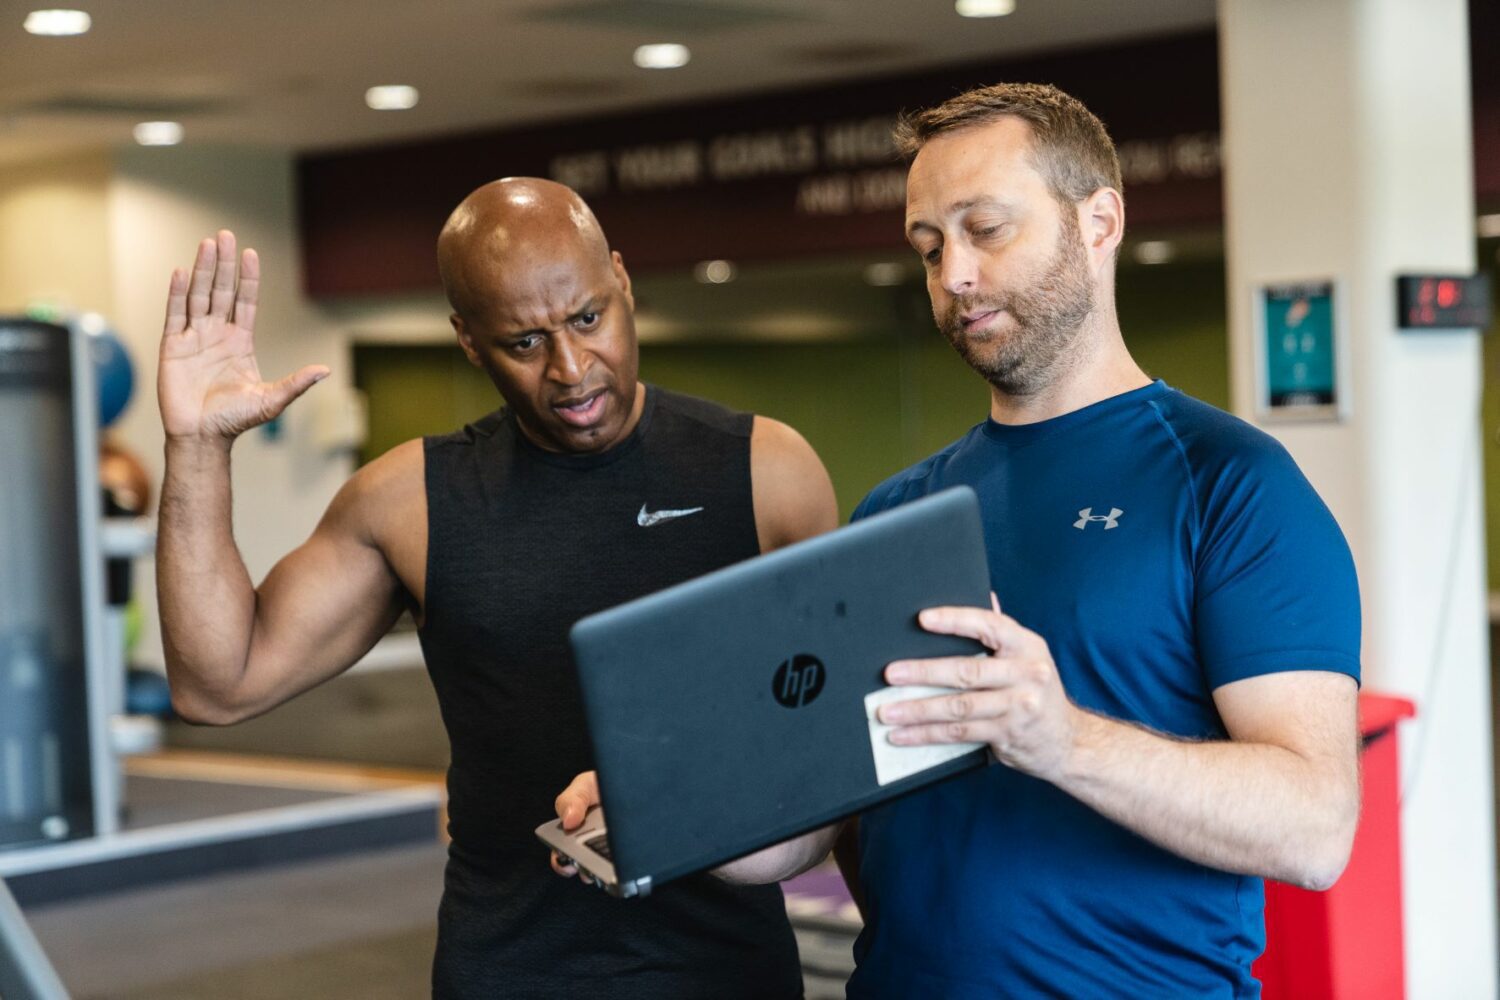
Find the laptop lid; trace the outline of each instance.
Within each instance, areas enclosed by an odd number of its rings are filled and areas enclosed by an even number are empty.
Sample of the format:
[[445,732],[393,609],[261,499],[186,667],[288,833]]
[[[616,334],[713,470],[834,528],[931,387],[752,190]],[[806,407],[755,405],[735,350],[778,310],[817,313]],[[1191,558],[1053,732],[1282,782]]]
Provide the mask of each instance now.
[[881,672],[892,659],[981,653],[983,647],[970,639],[926,633],[915,622],[920,609],[944,605],[988,606],[990,584],[977,499],[971,489],[960,486],[583,619],[571,631],[617,878],[656,883],[718,864],[814,829],[951,774],[984,764],[988,754],[979,748],[902,778],[878,773],[865,696],[886,687]]

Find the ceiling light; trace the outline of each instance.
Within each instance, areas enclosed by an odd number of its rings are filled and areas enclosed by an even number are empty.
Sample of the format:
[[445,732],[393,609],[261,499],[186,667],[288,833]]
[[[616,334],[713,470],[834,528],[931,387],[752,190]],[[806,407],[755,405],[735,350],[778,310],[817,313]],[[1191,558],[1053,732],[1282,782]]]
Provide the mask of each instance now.
[[724,284],[733,280],[737,270],[731,261],[719,259],[700,262],[694,268],[694,276],[700,283],[711,284]]
[[24,29],[31,34],[43,36],[70,36],[84,34],[91,28],[91,16],[82,10],[60,9],[46,9],[29,12],[24,22]]
[[137,143],[144,146],[169,146],[179,144],[185,133],[181,124],[169,121],[142,122],[134,127],[133,134]]
[[418,104],[419,94],[416,88],[408,85],[383,85],[369,88],[365,93],[365,101],[368,107],[375,110],[407,110]]
[[1144,241],[1136,245],[1133,252],[1134,258],[1138,263],[1150,265],[1169,263],[1176,255],[1175,246],[1169,241]]
[[955,10],[960,16],[972,18],[984,18],[1005,16],[1013,13],[1016,7],[1015,0],[955,0]]
[[1484,238],[1500,237],[1500,213],[1481,215],[1476,219],[1476,232],[1479,237]]
[[673,43],[640,45],[634,52],[634,61],[636,66],[647,69],[670,69],[679,68],[689,63],[690,53],[685,45]]
[[879,262],[871,264],[865,268],[863,274],[865,282],[870,285],[878,287],[888,287],[897,286],[903,283],[906,277],[906,269],[902,264],[891,262]]

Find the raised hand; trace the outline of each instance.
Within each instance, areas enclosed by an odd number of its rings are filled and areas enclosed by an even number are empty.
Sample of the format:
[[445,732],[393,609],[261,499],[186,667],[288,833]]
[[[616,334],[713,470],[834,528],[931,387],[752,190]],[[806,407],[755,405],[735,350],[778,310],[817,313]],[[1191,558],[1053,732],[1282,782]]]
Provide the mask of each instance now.
[[216,438],[227,442],[246,430],[275,418],[289,403],[330,373],[328,368],[318,365],[307,366],[273,383],[262,381],[254,352],[253,331],[258,298],[259,264],[255,251],[247,248],[237,263],[235,236],[226,230],[200,243],[190,277],[178,268],[171,277],[158,372],[158,397],[167,439]]

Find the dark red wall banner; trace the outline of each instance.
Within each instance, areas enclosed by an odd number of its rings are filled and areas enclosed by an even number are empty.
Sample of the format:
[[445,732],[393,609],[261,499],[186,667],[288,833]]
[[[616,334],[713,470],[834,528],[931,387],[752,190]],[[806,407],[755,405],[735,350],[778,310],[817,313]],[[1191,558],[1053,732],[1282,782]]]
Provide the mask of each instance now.
[[[888,141],[890,127],[901,109],[925,107],[974,86],[1004,80],[1050,81],[1080,98],[1102,118],[1120,148],[1129,226],[1146,229],[1215,226],[1222,217],[1217,40],[1208,32],[821,87],[375,148],[304,157],[299,164],[300,218],[308,291],[318,297],[437,288],[434,240],[449,212],[471,189],[500,176],[548,176],[576,187],[595,209],[613,245],[634,269],[684,265],[713,258],[758,261],[903,248],[904,168]],[[1480,190],[1500,196],[1500,90],[1492,67],[1476,65],[1475,118]],[[1495,0],[1476,0],[1474,31],[1493,27]]]

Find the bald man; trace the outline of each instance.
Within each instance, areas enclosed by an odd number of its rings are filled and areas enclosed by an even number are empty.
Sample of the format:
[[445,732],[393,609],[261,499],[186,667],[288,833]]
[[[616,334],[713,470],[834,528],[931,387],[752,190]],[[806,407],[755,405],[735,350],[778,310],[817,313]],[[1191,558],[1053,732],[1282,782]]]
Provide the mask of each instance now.
[[167,450],[156,559],[161,615],[174,707],[187,720],[221,726],[258,715],[350,667],[409,609],[414,614],[453,750],[449,776],[450,850],[432,981],[438,997],[776,997],[802,994],[797,953],[778,888],[731,885],[707,875],[672,883],[643,900],[621,900],[549,874],[531,830],[553,813],[554,796],[577,773],[592,767],[566,630],[587,614],[833,527],[837,518],[832,487],[820,460],[796,432],[782,424],[640,383],[630,278],[586,205],[569,189],[547,181],[509,178],[475,190],[452,214],[439,239],[440,267],[460,348],[494,383],[506,405],[454,434],[406,442],[359,470],[338,493],[311,537],[253,587],[231,535],[230,450],[235,436],[270,419],[329,372],[311,365],[273,384],[262,381],[252,348],[260,263],[226,231],[201,242],[192,273],[173,272],[157,380]]

